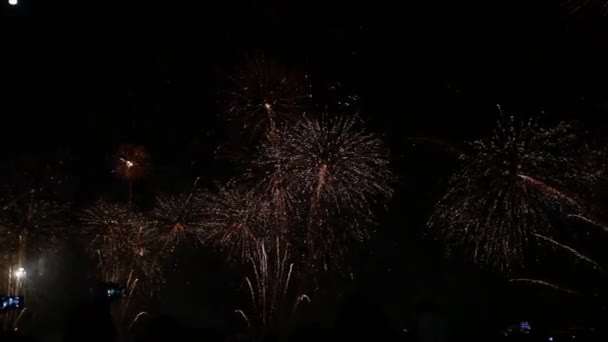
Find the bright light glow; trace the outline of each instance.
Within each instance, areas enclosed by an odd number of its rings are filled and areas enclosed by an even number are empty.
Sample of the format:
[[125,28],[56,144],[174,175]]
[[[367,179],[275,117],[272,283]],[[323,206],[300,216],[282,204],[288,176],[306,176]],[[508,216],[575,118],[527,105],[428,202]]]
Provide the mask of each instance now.
[[18,0],[9,0],[9,4],[14,6],[18,4]]
[[25,277],[26,273],[25,269],[23,267],[19,267],[15,270],[14,275],[17,279],[21,279]]
[[126,164],[127,168],[129,168],[129,169],[134,166],[134,163],[132,161],[124,159],[125,158],[120,158],[120,160]]

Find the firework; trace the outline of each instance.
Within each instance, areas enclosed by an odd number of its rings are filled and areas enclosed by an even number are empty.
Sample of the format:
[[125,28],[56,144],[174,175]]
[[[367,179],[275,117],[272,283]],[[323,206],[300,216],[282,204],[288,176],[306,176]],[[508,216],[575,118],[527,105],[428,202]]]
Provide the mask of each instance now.
[[[35,303],[40,297],[40,289],[35,282],[31,282],[27,273],[26,268],[34,275],[37,270],[32,265],[32,261],[50,253],[54,253],[60,236],[64,229],[65,223],[64,219],[65,207],[53,201],[41,199],[38,191],[30,190],[5,202],[0,211],[0,242],[2,246],[0,253],[0,291],[5,295],[27,295],[29,303]],[[16,330],[25,310],[25,309],[4,313],[0,319],[5,330]]]
[[[19,246],[20,238],[19,230],[12,226],[13,225],[0,224],[0,242],[3,246],[0,255],[0,264],[2,268],[1,279],[4,280],[5,276],[10,275],[12,267],[18,264]],[[12,290],[12,286],[5,281],[2,281],[2,285],[7,284],[7,288],[2,287],[4,291],[10,294],[14,294]]]
[[[51,201],[39,199],[36,191],[31,190],[16,198],[12,198],[0,211],[0,242],[2,246],[0,253],[0,291],[6,295],[23,295],[27,293],[28,302],[35,303],[39,298],[40,292],[35,283],[28,281],[25,268],[32,265],[32,261],[49,253],[53,253],[64,227],[63,215],[65,211],[63,206]],[[3,314],[0,320],[5,330],[17,330],[26,308]],[[32,266],[29,271],[35,270]]]
[[128,183],[128,201],[130,205],[133,198],[133,184],[134,182],[143,178],[148,170],[149,162],[149,156],[144,147],[135,145],[130,145],[121,145],[115,157],[115,165],[114,170],[118,176]]
[[277,129],[278,125],[290,120],[302,112],[304,100],[310,96],[309,90],[306,84],[306,77],[302,77],[281,67],[273,61],[263,56],[258,56],[247,61],[242,69],[233,80],[235,85],[233,91],[230,92],[228,111],[230,118],[242,123],[242,128],[248,135],[258,137]]
[[605,16],[608,12],[608,1],[602,0],[562,0],[562,6],[567,10],[569,14],[578,14],[580,13],[595,14],[599,13]]
[[608,227],[604,224],[600,222],[589,217],[585,216],[581,214],[568,214],[567,217],[579,220],[586,223],[590,224],[590,225],[601,229],[604,231],[608,232]]
[[548,281],[536,279],[524,278],[515,278],[508,281],[512,282],[516,282],[533,284],[542,286],[547,287],[560,292],[564,292],[569,294],[576,295],[580,294],[580,293],[576,291],[569,288],[565,287],[559,285]]
[[129,182],[137,181],[146,175],[149,162],[149,156],[144,147],[135,145],[127,145],[129,144],[120,146],[115,158],[115,171],[120,177]]
[[[66,206],[54,200],[55,186],[62,183],[60,168],[64,165],[61,157],[48,159],[34,152],[34,155],[22,156],[3,165],[1,175],[3,180],[0,192],[0,255],[0,292],[4,295],[22,295],[27,297],[28,307],[34,308],[40,305],[46,296],[41,276],[44,271],[43,261],[55,254],[67,228]],[[0,314],[1,330],[17,330],[26,310],[21,308]]]
[[[339,246],[327,244],[343,238],[365,238],[369,224],[373,219],[373,208],[391,195],[391,174],[389,170],[388,152],[378,137],[363,130],[355,117],[340,116],[335,118],[308,119],[304,118],[295,125],[278,132],[274,141],[267,141],[262,147],[256,166],[267,170],[266,180],[261,184],[267,184],[274,202],[283,203],[281,207],[289,208],[295,212],[290,215],[292,222],[302,221],[305,227],[302,231],[309,249],[331,253],[339,251]],[[280,187],[275,186],[278,180]]]
[[501,118],[492,137],[471,143],[471,154],[461,156],[462,167],[452,176],[449,189],[437,205],[429,222],[431,229],[446,242],[448,252],[457,246],[464,246],[469,256],[479,264],[505,270],[523,264],[525,246],[537,240],[539,235],[550,236],[551,230],[550,214],[581,210],[581,197],[589,193],[590,185],[597,181],[598,175],[593,161],[596,153],[579,141],[571,124],[562,123],[550,129],[540,127],[534,120],[519,123],[513,118]]
[[254,323],[263,330],[276,328],[279,321],[284,320],[295,310],[296,302],[289,300],[288,292],[292,286],[292,276],[294,265],[290,258],[290,245],[277,239],[267,246],[265,242],[256,243],[249,258],[252,271],[251,277],[246,277],[246,283],[249,290],[252,304],[251,315],[247,316],[243,311],[239,312],[246,318],[249,325]]
[[201,195],[200,202],[201,225],[200,236],[205,243],[210,243],[227,253],[230,259],[245,261],[250,257],[257,241],[265,239],[272,230],[264,228],[260,217],[263,200],[256,197],[254,192],[243,188],[231,183],[214,192],[208,192]]
[[[272,225],[274,231],[279,235],[288,234],[294,224],[299,220],[296,206],[300,198],[297,197],[298,193],[294,187],[294,181],[286,178],[287,174],[280,172],[272,172],[268,173],[268,167],[261,167],[262,174],[261,177],[252,177],[254,186],[252,190],[254,195],[259,199],[257,209],[261,221],[268,225]],[[280,170],[281,166],[277,164],[273,167]]]
[[587,256],[583,254],[574,248],[563,243],[557,241],[551,238],[538,234],[534,234],[539,240],[544,241],[556,247],[566,251],[580,260],[592,265],[594,269],[598,270],[602,269],[600,265],[595,261]]
[[[159,241],[157,232],[141,213],[134,212],[126,205],[110,203],[104,201],[100,201],[85,211],[82,220],[84,224],[84,234],[89,240],[88,250],[97,261],[98,270],[101,277],[104,282],[120,284],[127,287],[129,301],[136,288],[153,291],[156,285],[161,279],[162,274],[156,258]],[[126,303],[123,314],[126,308]]]
[[155,226],[159,229],[160,239],[163,241],[162,252],[172,252],[186,239],[192,237],[198,238],[201,228],[203,220],[202,212],[199,205],[198,197],[193,193],[187,194],[157,196],[155,207],[152,216]]
[[0,224],[8,230],[15,232],[19,232],[19,239],[27,239],[36,253],[40,253],[52,247],[65,227],[64,215],[66,207],[54,201],[39,199],[35,198],[35,193],[31,192],[27,199],[19,203],[14,203],[0,211]]
[[[12,267],[28,265],[28,262],[45,254],[54,252],[59,238],[65,227],[64,215],[66,207],[54,201],[40,199],[37,191],[32,190],[8,201],[0,211],[0,242],[3,246],[0,255],[0,262],[3,269],[2,276],[9,274]],[[6,293],[14,294],[19,289],[9,285]]]

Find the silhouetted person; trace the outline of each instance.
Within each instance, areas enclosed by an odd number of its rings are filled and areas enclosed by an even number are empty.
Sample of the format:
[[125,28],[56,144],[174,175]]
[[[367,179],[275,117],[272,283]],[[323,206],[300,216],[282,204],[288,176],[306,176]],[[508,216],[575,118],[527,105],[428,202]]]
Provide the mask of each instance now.
[[147,319],[144,325],[143,330],[135,339],[136,342],[157,341],[161,342],[168,341],[189,341],[186,329],[179,322],[179,321],[168,315],[163,315]]
[[109,304],[103,301],[89,301],[78,306],[68,315],[64,337],[64,342],[79,342],[83,341],[96,342],[111,342],[116,341],[116,334],[109,308]]
[[420,304],[419,309],[417,327],[418,337],[420,342],[442,342],[447,340],[447,322],[435,304],[431,301],[426,301]]
[[337,336],[340,340],[350,338],[356,340],[363,338],[367,338],[372,340],[385,341],[395,338],[394,329],[390,326],[389,322],[381,308],[374,304],[365,296],[351,296],[344,304],[339,312],[336,324]]
[[15,333],[0,332],[0,341],[5,342],[34,342],[37,340],[32,337],[26,336],[22,336],[21,334]]

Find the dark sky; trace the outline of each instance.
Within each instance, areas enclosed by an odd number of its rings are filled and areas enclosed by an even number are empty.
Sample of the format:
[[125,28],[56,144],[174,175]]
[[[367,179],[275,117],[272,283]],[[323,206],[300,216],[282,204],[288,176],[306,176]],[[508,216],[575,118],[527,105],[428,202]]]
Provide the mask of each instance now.
[[467,306],[471,317],[488,310],[499,316],[505,289],[495,277],[475,271],[473,267],[447,265],[438,247],[425,240],[422,228],[433,202],[441,192],[453,160],[431,147],[413,151],[406,136],[438,137],[458,142],[487,134],[497,117],[496,103],[509,113],[541,117],[545,122],[575,118],[593,132],[602,132],[608,104],[608,48],[608,17],[600,15],[593,0],[589,8],[572,15],[556,1],[374,1],[370,2],[250,1],[79,1],[21,0],[17,8],[1,2],[0,33],[0,150],[3,169],[17,159],[48,160],[66,159],[71,201],[81,205],[109,191],[105,189],[115,181],[110,174],[111,156],[121,143],[145,144],[152,156],[155,170],[150,192],[184,186],[201,174],[208,181],[222,176],[226,169],[212,157],[223,136],[221,100],[226,81],[246,53],[263,53],[294,69],[310,74],[314,84],[320,87],[338,82],[349,92],[360,95],[362,116],[387,140],[394,156],[394,166],[400,180],[395,200],[380,232],[360,266],[366,275],[354,286],[389,308],[392,299],[406,306],[436,294],[419,289],[434,287],[458,307]]
[[[315,80],[337,80],[362,97],[365,113],[399,133],[407,132],[465,136],[478,133],[473,127],[493,121],[493,106],[499,102],[509,111],[537,114],[543,110],[551,116],[587,116],[603,108],[606,50],[602,43],[606,35],[605,18],[585,12],[569,16],[563,8],[538,1],[489,4],[482,2],[417,2],[403,6],[389,3],[359,4],[333,1],[331,5],[306,2],[222,2],[205,4],[148,2],[65,1],[57,2],[24,0],[14,9],[2,3],[3,117],[17,124],[8,136],[27,128],[41,140],[43,136],[55,137],[54,141],[87,147],[99,141],[154,140],[171,150],[170,141],[181,144],[214,127],[205,127],[219,110],[216,105],[223,78],[229,75],[242,54],[261,51],[290,66],[310,73]],[[394,126],[395,116],[403,124]],[[155,111],[162,115],[157,119],[151,114]]]
[[[600,42],[605,38],[605,18],[589,15],[568,16],[563,8],[539,2],[501,4],[432,2],[418,2],[404,6],[386,3],[370,5],[335,2],[331,5],[305,2],[222,2],[215,4],[183,4],[131,2],[116,4],[107,1],[55,2],[24,0],[14,9],[3,3],[3,83],[12,111],[29,115],[42,111],[49,122],[59,124],[58,117],[67,122],[64,128],[86,126],[99,107],[108,106],[106,117],[120,117],[123,122],[143,120],[127,97],[152,97],[174,115],[196,114],[200,117],[214,113],[202,113],[213,102],[218,82],[243,53],[260,50],[317,78],[336,79],[359,91],[375,116],[392,117],[392,113],[411,116],[414,124],[429,116],[417,114],[422,110],[447,118],[456,110],[477,114],[481,108],[459,108],[476,101],[478,107],[485,107],[500,103],[514,110],[564,112],[566,108],[578,106],[581,98],[597,99],[602,92],[606,50]],[[123,127],[121,134],[133,134]]]

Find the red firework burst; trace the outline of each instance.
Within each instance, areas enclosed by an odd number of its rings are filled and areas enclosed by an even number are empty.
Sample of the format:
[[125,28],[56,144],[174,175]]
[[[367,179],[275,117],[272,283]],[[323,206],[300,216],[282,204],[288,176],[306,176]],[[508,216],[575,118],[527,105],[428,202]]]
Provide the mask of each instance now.
[[147,171],[149,162],[149,155],[143,146],[124,144],[126,145],[121,145],[115,159],[115,171],[118,176],[129,182],[132,182],[140,179],[144,177]]

